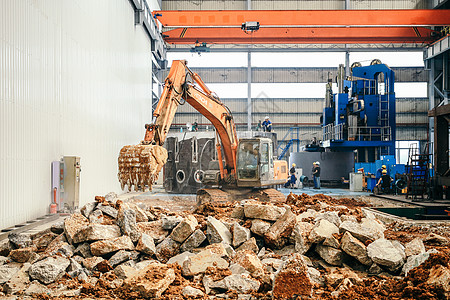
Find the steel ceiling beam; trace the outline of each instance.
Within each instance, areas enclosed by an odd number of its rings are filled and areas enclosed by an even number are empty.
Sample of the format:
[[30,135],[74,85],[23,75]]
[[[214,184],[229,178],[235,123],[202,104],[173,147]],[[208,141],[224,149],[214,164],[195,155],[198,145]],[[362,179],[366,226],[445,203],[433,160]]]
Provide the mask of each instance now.
[[417,27],[413,28],[403,27],[373,28],[355,28],[262,28],[257,31],[249,33],[244,31],[239,28],[179,28],[167,31],[163,33],[164,40],[170,44],[193,44],[197,41],[212,44],[353,44],[374,44],[397,43],[412,43],[427,44],[433,42],[436,38],[436,32],[426,28]]
[[169,11],[157,11],[153,12],[154,16],[166,27],[182,28],[199,27],[232,27],[240,28],[242,23],[254,21],[260,22],[260,28],[275,27],[289,28],[294,27],[329,27],[333,28],[338,27],[412,27],[441,26],[450,25],[450,10],[418,10],[415,9],[411,10],[233,10]]
[[[443,26],[450,25],[450,10],[313,10],[303,11],[299,10],[269,11],[265,10],[253,11],[249,10],[235,11],[225,11],[204,10],[200,11],[158,11],[153,14],[166,29],[171,29],[164,32],[164,40],[170,44],[192,44],[197,41],[213,44],[360,44],[409,43],[429,44],[439,38],[439,33],[428,28],[432,26]],[[260,26],[258,30],[252,31],[245,31],[240,28],[244,22],[259,22]]]

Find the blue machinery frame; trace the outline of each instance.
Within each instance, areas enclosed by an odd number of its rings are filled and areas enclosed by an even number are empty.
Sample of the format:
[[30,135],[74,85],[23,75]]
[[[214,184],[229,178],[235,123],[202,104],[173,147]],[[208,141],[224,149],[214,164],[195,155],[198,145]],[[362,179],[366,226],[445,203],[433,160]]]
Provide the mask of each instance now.
[[338,83],[339,93],[332,94],[331,79],[327,88],[326,106],[323,111],[322,123],[323,129],[323,147],[335,151],[352,151],[357,150],[356,162],[373,162],[383,155],[395,155],[395,135],[396,129],[395,110],[394,73],[389,67],[374,60],[370,66],[357,66],[352,68],[351,80],[344,80],[343,64],[339,68]]

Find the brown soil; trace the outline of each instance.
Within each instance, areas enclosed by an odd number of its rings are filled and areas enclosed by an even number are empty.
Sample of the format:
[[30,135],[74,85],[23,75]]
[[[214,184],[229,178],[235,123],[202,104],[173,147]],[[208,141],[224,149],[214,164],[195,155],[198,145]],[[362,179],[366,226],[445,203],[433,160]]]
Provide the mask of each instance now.
[[448,267],[448,263],[450,259],[449,254],[442,253],[431,254],[429,259],[423,264],[409,272],[407,277],[400,279],[381,277],[372,277],[364,280],[360,283],[358,283],[343,292],[337,298],[330,295],[333,290],[330,286],[321,296],[320,299],[337,299],[352,300],[357,299],[366,300],[417,299],[445,299],[445,293],[441,288],[437,288],[426,283],[429,277],[430,269],[435,266],[440,265]]

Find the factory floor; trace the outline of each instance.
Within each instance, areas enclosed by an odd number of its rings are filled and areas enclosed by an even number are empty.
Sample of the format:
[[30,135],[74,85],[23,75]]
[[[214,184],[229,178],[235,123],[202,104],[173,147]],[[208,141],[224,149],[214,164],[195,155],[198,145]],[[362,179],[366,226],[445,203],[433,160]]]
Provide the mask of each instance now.
[[295,194],[300,194],[304,193],[311,196],[314,195],[318,194],[322,194],[335,197],[345,196],[350,197],[368,196],[372,194],[369,192],[353,192],[347,189],[333,188],[325,188],[323,187],[319,189],[314,189],[311,187],[304,187],[306,188],[296,189],[291,189],[283,188],[279,189],[283,194],[287,195],[291,192]]

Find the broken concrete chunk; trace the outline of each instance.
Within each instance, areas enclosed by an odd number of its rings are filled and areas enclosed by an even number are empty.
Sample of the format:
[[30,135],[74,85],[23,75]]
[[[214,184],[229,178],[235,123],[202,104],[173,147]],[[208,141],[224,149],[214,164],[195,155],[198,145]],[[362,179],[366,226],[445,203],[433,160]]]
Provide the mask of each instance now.
[[69,260],[70,264],[66,271],[68,272],[72,272],[80,270],[84,269],[83,268],[80,263],[75,260],[76,259],[70,258]]
[[110,239],[122,236],[119,226],[115,225],[90,224],[79,231],[74,235],[73,240],[74,243],[79,243],[87,241],[92,241]]
[[322,243],[323,245],[332,247],[337,249],[341,248],[341,246],[339,240],[333,236],[326,238]]
[[49,232],[33,240],[33,244],[38,248],[36,249],[43,249],[47,247],[57,236],[55,233],[51,232]]
[[338,249],[320,244],[318,244],[315,249],[318,254],[329,264],[337,266],[341,266],[343,262],[344,254],[344,252]]
[[210,244],[219,243],[223,242],[229,244],[233,243],[232,242],[232,236],[229,230],[228,229],[222,222],[211,216],[208,216],[207,221],[207,228],[206,235]]
[[251,274],[246,269],[239,264],[235,263],[229,266],[229,270],[233,273],[231,274]]
[[129,236],[124,235],[120,237],[112,239],[105,240],[101,240],[93,243],[90,246],[91,253],[95,256],[100,256],[113,252],[120,250],[134,250],[134,246]]
[[20,263],[24,263],[28,261],[37,249],[35,246],[31,246],[33,247],[18,248],[20,249],[11,250],[9,254],[9,257],[13,260]]
[[425,247],[421,238],[416,238],[414,239],[405,245],[405,255],[408,257],[413,255],[417,255],[423,253],[427,252],[426,251]]
[[196,248],[200,246],[206,239],[206,235],[199,229],[197,229],[188,237],[180,247],[180,251],[184,252],[187,251],[191,251]]
[[39,280],[41,283],[48,284],[57,280],[64,275],[67,268],[70,264],[69,259],[63,257],[59,257],[53,258],[54,257],[49,257],[32,265],[29,270],[29,276],[33,279]]
[[137,242],[140,237],[140,232],[138,229],[136,219],[136,214],[134,210],[130,209],[125,209],[122,207],[120,207],[117,218],[117,224],[120,228],[122,232],[122,234],[129,236],[133,242]]
[[122,205],[121,206],[125,209],[130,209],[134,210],[136,217],[136,222],[147,222],[149,219],[145,211],[135,204],[133,203],[122,203]]
[[120,250],[109,259],[108,262],[112,267],[114,267],[130,259],[130,252],[129,252],[125,250]]
[[102,211],[98,209],[95,209],[89,216],[89,222],[91,223],[95,223],[99,224],[103,223],[103,219],[104,220]]
[[15,266],[6,265],[2,265],[1,267],[0,265],[0,284],[2,284],[10,280],[10,278],[18,272],[20,268]]
[[80,254],[83,258],[87,258],[92,257],[92,255],[90,249],[90,244],[88,243],[81,243],[83,244],[79,244],[77,248],[75,249],[74,254]]
[[190,286],[185,286],[182,291],[182,295],[185,297],[192,298],[200,298],[204,296],[204,293],[199,289],[194,288]]
[[191,276],[199,274],[205,272],[208,267],[227,268],[229,264],[226,260],[222,258],[222,255],[216,253],[210,249],[207,249],[200,252],[194,256],[188,258],[183,264],[183,275],[187,276]]
[[296,297],[305,298],[311,297],[313,284],[309,276],[308,268],[303,258],[300,254],[294,254],[286,260],[280,269],[275,275],[272,292],[273,299],[295,299]]
[[278,207],[271,204],[264,205],[259,203],[253,202],[248,202],[244,204],[244,213],[246,218],[259,219],[267,220],[271,221],[275,221],[279,218],[285,213],[286,209],[282,207]]
[[402,268],[402,272],[401,273],[405,275],[403,276],[407,276],[408,272],[417,267],[427,260],[429,258],[430,254],[426,252],[425,253],[421,253],[416,255],[409,256],[406,261]]
[[51,292],[52,291],[45,286],[38,282],[40,281],[35,280],[28,286],[24,292],[24,295],[29,296],[31,296],[41,294],[50,294]]
[[297,223],[294,227],[293,236],[294,234],[295,247],[295,251],[301,254],[303,254],[307,252],[310,248],[312,244],[312,243],[309,239],[309,235],[313,227],[313,225],[307,222],[297,222]]
[[93,212],[96,207],[98,203],[96,202],[90,202],[83,206],[80,210],[81,213],[84,217],[89,218],[90,214]]
[[386,239],[382,238],[373,242],[369,245],[367,247],[368,256],[377,264],[379,265],[388,267],[391,270],[395,270],[402,266],[404,261],[403,260],[403,256],[397,248],[393,245],[391,241]]
[[156,220],[158,221],[144,222],[137,223],[137,228],[139,232],[148,234],[149,235],[154,239],[155,244],[157,244],[161,242],[168,236],[169,232],[169,231],[162,228],[162,221],[160,220]]
[[161,225],[163,229],[167,230],[171,230],[177,226],[182,220],[183,222],[183,218],[179,216],[168,216],[162,215],[161,220]]
[[147,265],[147,267],[137,272],[129,278],[125,279],[124,284],[125,288],[130,291],[139,293],[141,297],[146,298],[159,298],[169,286],[176,278],[174,270],[163,264],[155,263]]
[[226,290],[236,291],[236,292],[241,294],[245,294],[258,291],[260,286],[260,282],[244,274],[240,275],[241,274],[232,274],[217,282],[214,284],[226,288]]
[[102,203],[97,205],[97,209],[101,210],[103,213],[115,219],[118,217],[118,210],[113,207],[109,205],[106,205]]
[[166,262],[172,257],[179,253],[180,243],[177,242],[173,240],[169,237],[166,238],[166,239],[156,246],[156,256],[158,260],[164,263]]
[[272,224],[266,221],[258,219],[254,219],[256,220],[252,220],[252,224],[250,230],[257,235],[262,236],[264,236],[270,228]]
[[119,265],[114,269],[114,273],[117,277],[121,279],[125,279],[130,277],[135,274],[137,270],[136,265],[133,261],[128,261]]
[[33,245],[31,238],[29,234],[21,233],[9,233],[8,236],[9,241],[16,247],[19,248],[29,247]]
[[198,224],[197,220],[193,215],[189,215],[175,227],[170,235],[170,238],[177,242],[182,243],[194,232]]
[[256,240],[254,237],[251,237],[250,239],[245,242],[235,250],[237,251],[248,250],[252,251],[256,253],[258,253],[259,249],[257,245]]
[[239,225],[238,223],[234,223],[232,229],[233,227],[232,233],[233,231],[233,247],[237,247],[239,246],[246,241],[250,239],[251,235],[251,233],[249,229]]
[[307,219],[315,219],[319,214],[316,210],[312,209],[307,209],[307,211],[302,213],[298,215],[297,216],[297,220],[298,222],[302,222]]
[[81,214],[77,213],[75,213],[70,216],[64,220],[64,231],[69,243],[72,243],[75,235],[89,224],[89,223],[88,219]]
[[184,252],[175,256],[174,256],[168,260],[167,264],[178,264],[181,268],[183,265],[184,261],[185,261],[190,257],[194,256],[194,254],[186,251],[187,252]]
[[337,212],[335,211],[326,211],[328,212],[321,213],[315,218],[315,222],[317,222],[323,219],[324,219],[332,223],[338,227],[342,224],[341,220]]
[[289,208],[269,229],[264,236],[264,240],[269,246],[273,246],[278,249],[281,249],[286,243],[288,238],[292,233],[293,230],[296,223],[296,216]]
[[344,221],[341,225],[339,229],[340,233],[344,233],[347,231],[351,233],[354,237],[358,239],[364,243],[368,241],[373,241],[384,237],[384,231],[381,226],[376,220],[366,219],[364,222],[360,223],[349,221]]
[[104,196],[105,200],[114,204],[116,204],[116,203],[118,199],[118,198],[117,194],[113,192],[110,192],[108,193]]
[[21,294],[28,286],[30,282],[28,273],[30,268],[30,263],[25,263],[10,279],[10,280],[6,282],[3,286],[3,291],[7,294]]
[[324,286],[325,282],[325,281],[321,273],[316,269],[312,267],[308,267],[308,274],[311,280],[311,281],[320,286]]
[[156,249],[153,238],[150,236],[144,233],[142,233],[140,238],[136,247],[136,250],[144,253],[148,255],[152,255],[156,253]]
[[230,217],[232,218],[239,219],[245,219],[245,216],[244,209],[243,205],[237,204],[236,205],[233,210]]
[[309,235],[309,240],[313,243],[317,243],[321,242],[327,238],[329,238],[333,236],[333,234],[337,234],[339,233],[339,229],[337,226],[325,219],[321,219],[319,222],[314,225]]
[[261,273],[263,269],[263,265],[260,260],[254,252],[246,250],[242,251],[240,251],[236,253],[236,255],[233,260],[236,264],[237,263],[246,269],[248,272],[253,273],[257,272]]
[[355,258],[360,262],[365,265],[369,266],[373,264],[372,260],[368,257],[366,246],[360,241],[354,237],[348,232],[347,233],[346,231],[341,240],[341,249],[351,256]]
[[86,269],[90,270],[94,270],[97,265],[104,260],[102,257],[93,256],[95,257],[85,258],[83,261],[83,265]]

